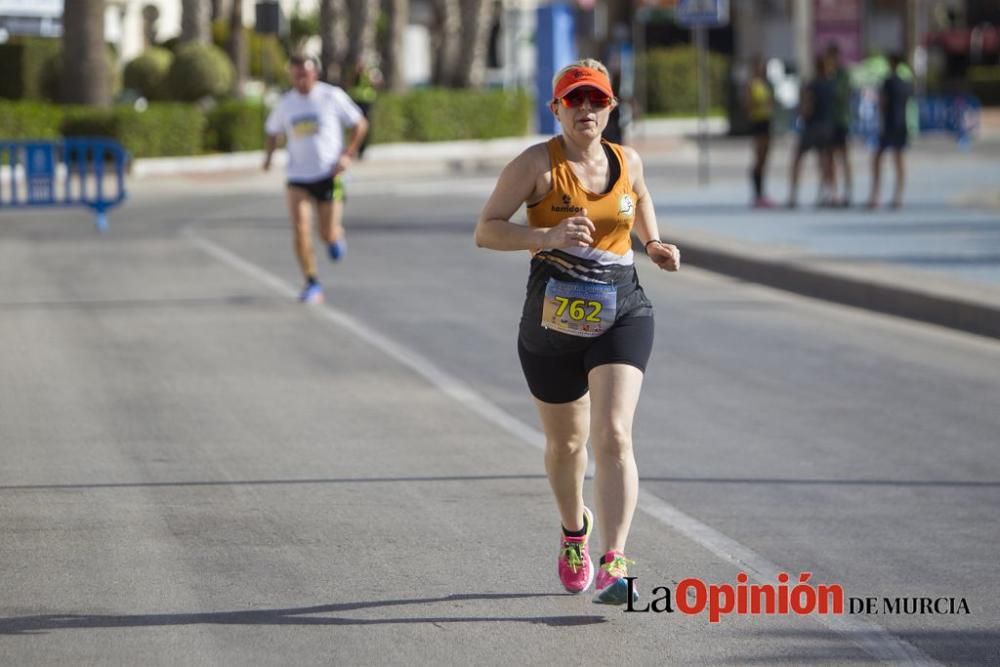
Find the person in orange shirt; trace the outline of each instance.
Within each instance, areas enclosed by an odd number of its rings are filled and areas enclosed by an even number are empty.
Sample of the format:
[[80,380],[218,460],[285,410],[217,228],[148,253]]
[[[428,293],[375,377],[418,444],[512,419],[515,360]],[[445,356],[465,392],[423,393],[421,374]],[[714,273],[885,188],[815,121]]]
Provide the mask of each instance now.
[[[523,152],[505,167],[476,224],[476,245],[495,250],[530,250],[532,258],[518,338],[518,350],[524,375],[536,403],[546,437],[545,466],[563,524],[556,570],[564,587],[575,594],[586,591],[597,576],[594,603],[623,604],[628,601],[626,542],[637,501],[638,477],[632,445],[632,423],[646,366],[652,348],[654,328],[652,307],[638,282],[630,233],[635,232],[652,261],[663,270],[677,271],[681,262],[678,248],[661,240],[640,157],[633,149],[601,140],[612,109],[617,103],[605,65],[587,58],[565,68],[555,75],[550,109],[562,126],[562,133]],[[596,463],[595,502],[602,540],[600,567],[595,569],[590,559],[588,542],[595,520],[582,498],[590,438]],[[523,203],[527,205],[527,226],[510,221]]]

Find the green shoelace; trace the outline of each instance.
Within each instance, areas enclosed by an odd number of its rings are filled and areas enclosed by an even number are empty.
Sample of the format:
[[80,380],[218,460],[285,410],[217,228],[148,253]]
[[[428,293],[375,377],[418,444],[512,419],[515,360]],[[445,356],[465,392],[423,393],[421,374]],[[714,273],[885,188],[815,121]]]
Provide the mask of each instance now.
[[583,562],[581,556],[581,543],[564,543],[560,556],[565,559],[568,565],[574,573],[582,566]]
[[627,559],[622,555],[616,554],[613,560],[600,566],[611,576],[618,578],[627,576],[627,571],[628,565],[635,564],[635,561]]

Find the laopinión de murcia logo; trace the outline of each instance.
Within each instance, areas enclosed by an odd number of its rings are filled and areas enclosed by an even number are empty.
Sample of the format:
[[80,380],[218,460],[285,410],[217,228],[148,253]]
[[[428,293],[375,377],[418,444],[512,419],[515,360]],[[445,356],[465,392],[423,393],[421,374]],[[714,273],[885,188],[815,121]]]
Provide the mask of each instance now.
[[736,584],[707,584],[699,578],[686,578],[677,582],[675,590],[665,586],[655,586],[649,592],[648,602],[633,602],[633,592],[643,592],[636,576],[626,577],[629,590],[628,601],[624,611],[634,613],[681,613],[687,615],[699,615],[707,611],[708,619],[711,623],[720,623],[723,617],[734,613],[738,615],[881,614],[912,615],[967,615],[971,613],[965,597],[932,597],[922,596],[900,597],[846,597],[842,584],[814,584],[810,582],[812,572],[801,572],[795,582],[786,572],[779,572],[776,583],[750,583],[749,576],[743,571],[736,576]]

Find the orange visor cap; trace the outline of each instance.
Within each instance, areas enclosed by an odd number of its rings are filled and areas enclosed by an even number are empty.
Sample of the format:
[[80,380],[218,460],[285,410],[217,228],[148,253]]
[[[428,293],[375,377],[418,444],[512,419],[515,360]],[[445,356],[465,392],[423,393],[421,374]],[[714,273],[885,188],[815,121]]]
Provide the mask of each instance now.
[[553,92],[554,99],[560,99],[572,91],[582,87],[592,87],[606,94],[610,97],[615,97],[610,81],[606,75],[595,69],[583,67],[575,67],[566,71],[559,79],[554,87]]

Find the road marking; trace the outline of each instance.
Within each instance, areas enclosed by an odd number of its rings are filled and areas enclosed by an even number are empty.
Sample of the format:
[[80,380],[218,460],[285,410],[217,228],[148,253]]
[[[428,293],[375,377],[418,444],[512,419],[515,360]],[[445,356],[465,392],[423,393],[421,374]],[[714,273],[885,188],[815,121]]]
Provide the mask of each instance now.
[[[323,319],[354,334],[416,373],[457,402],[524,442],[540,449],[544,449],[544,436],[540,431],[507,413],[457,378],[439,368],[427,358],[383,335],[354,317],[328,305],[321,307],[310,307],[310,312]],[[797,573],[779,566],[756,552],[685,513],[644,489],[639,490],[639,509],[748,574],[753,579],[762,584],[775,584],[779,572],[790,572],[794,580]],[[841,616],[811,614],[809,617],[847,639],[877,660],[922,665],[941,665],[915,646],[893,635],[877,624],[847,615]],[[293,298],[298,294],[293,285],[225,248],[187,229],[183,235],[199,249],[281,294]]]

